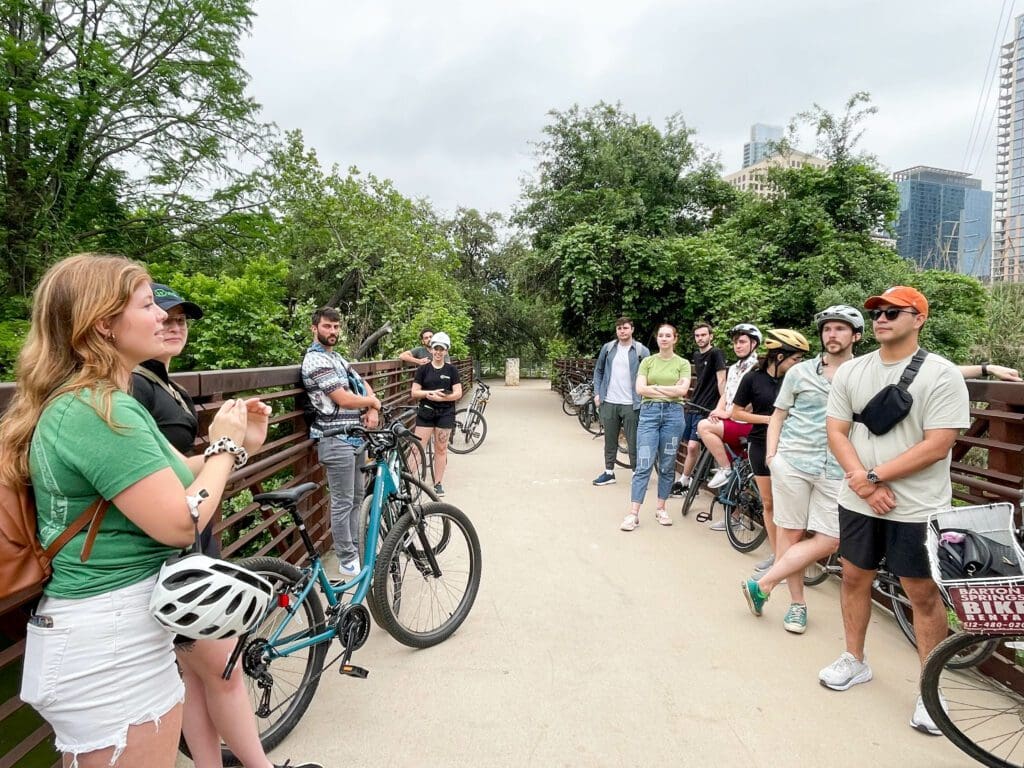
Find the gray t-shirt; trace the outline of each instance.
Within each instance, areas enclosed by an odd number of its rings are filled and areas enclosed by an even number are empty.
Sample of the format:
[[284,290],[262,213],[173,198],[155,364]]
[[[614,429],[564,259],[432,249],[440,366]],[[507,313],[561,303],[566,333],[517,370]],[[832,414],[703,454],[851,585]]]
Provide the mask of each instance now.
[[625,345],[619,344],[612,360],[612,366],[607,393],[605,401],[611,404],[632,405],[633,401],[634,382],[631,376],[629,354],[632,342]]
[[[897,383],[911,357],[892,363],[883,363],[877,351],[840,365],[833,378],[828,403],[827,416],[851,423],[850,440],[865,468],[870,469],[896,457],[924,439],[924,431],[934,429],[961,429],[970,426],[968,391],[963,376],[951,362],[933,353],[928,354],[909,389],[914,401],[910,414],[886,434],[878,436],[872,434],[863,424],[852,422],[852,413],[860,413],[869,400],[885,386]],[[949,507],[951,502],[950,453],[944,458],[910,476],[888,482],[896,497],[896,507],[884,517],[899,522],[923,522],[935,511]],[[859,498],[844,481],[839,497],[839,504],[848,509],[867,515],[876,516],[866,501]]]
[[[431,359],[431,351],[427,348],[421,345],[413,348],[410,351],[411,356],[419,360],[427,360]],[[448,363],[452,362],[450,356],[446,353],[444,362]]]

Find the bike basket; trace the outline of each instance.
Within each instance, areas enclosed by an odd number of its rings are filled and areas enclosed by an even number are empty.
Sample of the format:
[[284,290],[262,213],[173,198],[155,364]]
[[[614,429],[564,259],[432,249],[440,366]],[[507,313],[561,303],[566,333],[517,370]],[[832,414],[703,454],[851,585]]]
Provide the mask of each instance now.
[[933,514],[929,519],[926,546],[933,579],[948,593],[951,604],[966,631],[985,634],[1020,633],[1024,628],[1024,551],[1017,539],[1014,524],[1014,507],[1009,503],[996,503],[987,505],[956,507]]
[[593,398],[593,391],[590,382],[584,382],[573,387],[570,391],[570,400],[576,405],[580,406],[584,405]]

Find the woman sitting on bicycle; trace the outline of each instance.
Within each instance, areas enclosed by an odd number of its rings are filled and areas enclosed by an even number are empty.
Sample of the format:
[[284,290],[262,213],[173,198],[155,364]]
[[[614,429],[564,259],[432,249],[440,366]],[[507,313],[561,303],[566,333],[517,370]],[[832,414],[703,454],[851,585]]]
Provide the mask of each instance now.
[[208,457],[183,458],[160,433],[149,413],[127,393],[133,368],[163,352],[165,312],[155,303],[148,273],[138,264],[117,256],[82,254],[62,260],[47,271],[35,292],[30,332],[17,362],[17,391],[0,425],[0,482],[14,486],[30,482],[34,489],[40,541],[48,547],[96,499],[110,500],[89,556],[83,553],[87,533],[81,531],[54,557],[52,576],[28,628],[21,696],[51,724],[66,766],[125,765],[170,768],[176,763],[184,690],[175,665],[171,635],[149,612],[149,601],[163,561],[194,541],[194,527],[186,497],[204,491],[209,495],[198,508],[200,528],[207,525],[217,509],[238,451],[258,449],[265,439],[270,408],[256,400],[226,400],[212,421],[209,438],[219,448]]
[[689,388],[691,374],[689,362],[674,353],[674,348],[679,338],[675,326],[666,323],[659,326],[657,332],[658,353],[647,357],[641,361],[636,380],[636,392],[642,397],[637,433],[637,464],[631,483],[631,506],[620,527],[624,531],[633,531],[639,524],[639,512],[647,491],[649,480],[655,461],[659,462],[658,497],[655,517],[661,525],[671,525],[672,521],[665,508],[674,478],[675,462],[683,424],[682,402]]
[[752,371],[741,380],[733,402],[732,419],[753,425],[748,435],[748,457],[763,504],[764,527],[767,532],[772,553],[768,559],[758,564],[757,568],[764,572],[774,563],[775,539],[770,473],[766,461],[767,429],[782,379],[788,370],[801,361],[804,355],[810,351],[809,343],[801,333],[788,329],[769,329],[765,335],[766,354],[758,368]]
[[419,366],[415,373],[411,393],[412,399],[418,403],[415,431],[416,436],[425,444],[428,440],[433,439],[434,447],[434,464],[433,468],[434,490],[438,496],[444,496],[443,479],[446,469],[449,437],[455,425],[455,405],[462,397],[462,387],[458,370],[452,363],[444,361],[452,342],[446,333],[441,332],[433,335],[431,342],[431,360],[429,364]]

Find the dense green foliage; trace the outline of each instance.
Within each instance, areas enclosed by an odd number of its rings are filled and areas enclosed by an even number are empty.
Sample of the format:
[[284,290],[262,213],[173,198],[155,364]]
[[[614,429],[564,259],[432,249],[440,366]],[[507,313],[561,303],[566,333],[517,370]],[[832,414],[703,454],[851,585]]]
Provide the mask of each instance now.
[[[297,129],[280,134],[258,121],[258,106],[248,97],[238,44],[253,15],[252,0],[117,0],[99,5],[8,0],[0,5],[0,43],[6,66],[0,69],[0,291],[7,297],[0,312],[0,377],[8,377],[27,328],[28,294],[46,266],[74,250],[110,250],[145,261],[154,275],[205,308],[177,368],[231,368],[295,363],[309,340],[309,313],[322,304],[339,307],[344,320],[340,350],[367,358],[391,357],[416,344],[423,325],[448,332],[456,356],[472,355],[492,367],[519,356],[526,366],[558,354],[592,354],[622,313],[632,315],[645,342],[661,320],[685,327],[704,318],[723,328],[742,321],[807,329],[815,310],[838,301],[853,303],[896,282],[920,285],[934,306],[924,344],[956,359],[1009,353],[986,318],[990,296],[975,280],[945,273],[920,273],[870,236],[891,224],[897,202],[896,189],[871,158],[854,151],[872,108],[866,93],[854,94],[838,116],[816,105],[797,119],[812,129],[828,168],[779,168],[769,174],[776,193],[765,199],[739,193],[721,179],[719,167],[678,113],[660,127],[607,103],[552,112],[536,149],[537,166],[512,217],[465,207],[449,217],[399,191],[392,182],[354,168],[324,167]],[[996,302],[1007,319],[1017,296],[1007,293]],[[237,170],[241,153],[250,154],[249,173]]]

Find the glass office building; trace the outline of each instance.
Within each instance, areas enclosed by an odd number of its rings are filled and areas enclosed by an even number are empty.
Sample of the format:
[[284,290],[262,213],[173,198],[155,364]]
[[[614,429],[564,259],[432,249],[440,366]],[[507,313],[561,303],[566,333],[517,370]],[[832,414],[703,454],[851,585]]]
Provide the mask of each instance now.
[[750,130],[750,141],[744,144],[743,168],[745,168],[752,165],[769,156],[771,148],[771,142],[779,142],[783,137],[784,133],[782,127],[763,124],[753,124]]
[[945,269],[988,280],[991,270],[991,253],[992,193],[981,189],[981,180],[962,172],[919,166],[894,173],[900,197],[898,218],[895,226],[896,246],[900,255],[915,262],[923,269]]
[[994,243],[992,271],[992,280],[1018,282],[1023,278],[1022,261],[1024,257],[1024,13],[1013,21],[1014,38],[1003,45],[1000,63],[1000,90],[997,123],[995,207],[993,236]]

